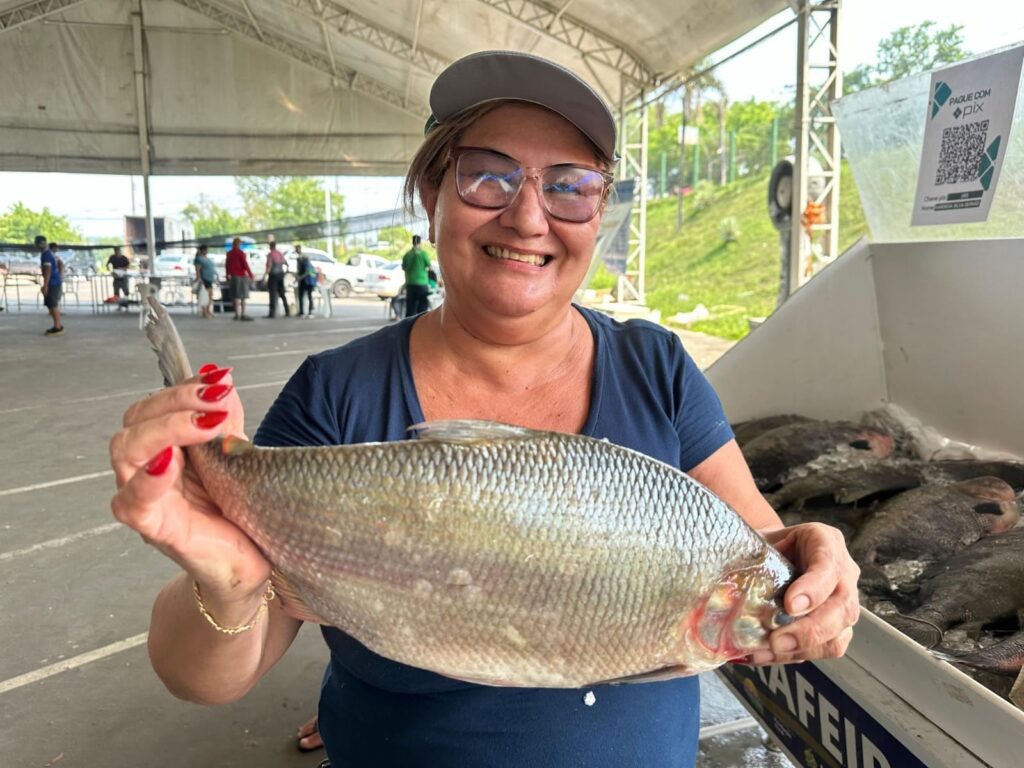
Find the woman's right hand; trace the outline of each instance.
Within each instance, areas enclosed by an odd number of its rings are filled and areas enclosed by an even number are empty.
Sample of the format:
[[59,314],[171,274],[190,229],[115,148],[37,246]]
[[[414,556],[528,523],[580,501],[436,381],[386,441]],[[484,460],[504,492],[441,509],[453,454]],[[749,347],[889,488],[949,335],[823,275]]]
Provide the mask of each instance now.
[[220,434],[244,435],[244,412],[232,382],[230,371],[210,364],[201,368],[199,374],[181,385],[171,386],[131,405],[124,415],[123,427],[110,441],[110,455],[118,489],[110,504],[116,519],[138,532],[144,540],[176,562],[198,582],[206,605],[219,607],[219,616],[242,616],[245,622],[263,593],[272,567],[250,538],[222,515],[186,458],[183,448],[207,442]]

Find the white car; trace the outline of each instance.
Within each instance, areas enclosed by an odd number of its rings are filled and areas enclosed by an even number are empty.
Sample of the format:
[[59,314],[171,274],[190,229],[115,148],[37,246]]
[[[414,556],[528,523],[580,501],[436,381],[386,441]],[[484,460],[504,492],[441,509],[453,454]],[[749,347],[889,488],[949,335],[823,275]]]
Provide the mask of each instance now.
[[387,264],[382,268],[371,271],[365,281],[366,290],[382,299],[387,299],[398,295],[405,283],[405,274],[401,264],[397,262],[392,262]]
[[156,257],[152,274],[161,277],[187,277],[191,278],[195,276],[195,268],[193,264],[193,257],[182,254],[163,254]]
[[[324,276],[336,298],[346,298],[354,293],[362,293],[366,291],[365,280],[370,272],[390,262],[385,259],[367,254],[357,254],[350,259],[350,263],[344,264],[333,259],[323,250],[303,247],[302,252]],[[286,287],[291,288],[294,284],[297,267],[297,254],[292,250],[287,250],[285,254],[289,272],[286,276]],[[250,264],[256,277],[261,277],[265,268],[265,251],[254,258],[250,258]]]

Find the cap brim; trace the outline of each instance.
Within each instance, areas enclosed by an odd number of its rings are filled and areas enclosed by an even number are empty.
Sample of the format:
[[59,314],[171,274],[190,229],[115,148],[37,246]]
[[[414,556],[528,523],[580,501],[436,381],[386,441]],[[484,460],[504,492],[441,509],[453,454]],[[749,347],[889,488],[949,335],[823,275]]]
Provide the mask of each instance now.
[[[434,82],[430,95],[431,116],[434,123],[441,123],[470,107],[497,100],[516,100],[536,104],[557,113],[574,125],[610,159],[616,156],[616,125],[611,112],[604,100],[584,81],[568,69],[540,57],[513,51],[484,51],[459,59],[444,70]],[[427,129],[433,126],[428,119]]]

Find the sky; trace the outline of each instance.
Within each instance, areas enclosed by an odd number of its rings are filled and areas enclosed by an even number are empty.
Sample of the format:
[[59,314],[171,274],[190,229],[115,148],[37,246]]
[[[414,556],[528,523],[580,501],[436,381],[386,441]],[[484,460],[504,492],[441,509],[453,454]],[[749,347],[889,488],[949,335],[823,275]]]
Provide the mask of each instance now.
[[[958,0],[845,0],[841,14],[840,47],[844,72],[874,60],[878,43],[894,29],[931,19],[942,29],[951,24],[962,24],[966,50],[979,53],[1024,40],[1024,13],[1018,12],[1009,17],[1006,10],[1017,5],[1014,0],[973,0],[968,4]],[[0,173],[0,212],[19,201],[36,211],[45,207],[68,218],[87,238],[122,235],[122,216],[129,213],[144,214],[141,178],[108,175]],[[796,24],[716,70],[731,101],[790,99],[794,89]],[[152,177],[151,182],[154,216],[178,217],[182,208],[201,194],[237,214],[242,208],[231,177]],[[326,184],[345,196],[345,215],[355,215],[400,207],[400,179],[370,177],[330,177]],[[786,10],[709,58],[717,61],[791,19],[792,11]]]

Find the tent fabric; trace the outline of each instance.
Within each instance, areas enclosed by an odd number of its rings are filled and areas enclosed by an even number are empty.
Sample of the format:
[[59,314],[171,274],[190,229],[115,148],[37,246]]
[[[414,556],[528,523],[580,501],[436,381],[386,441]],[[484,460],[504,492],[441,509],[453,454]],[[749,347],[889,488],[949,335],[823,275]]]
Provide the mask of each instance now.
[[[787,6],[786,0],[633,0],[614,4],[599,0],[562,0],[554,7],[535,0],[142,0],[151,173],[183,175],[401,175],[421,141],[430,84],[443,66],[468,53],[489,48],[524,50],[555,60],[588,80],[617,110],[623,89],[630,96],[685,68]],[[131,19],[137,0],[0,0],[0,171],[48,171],[141,174]]]

